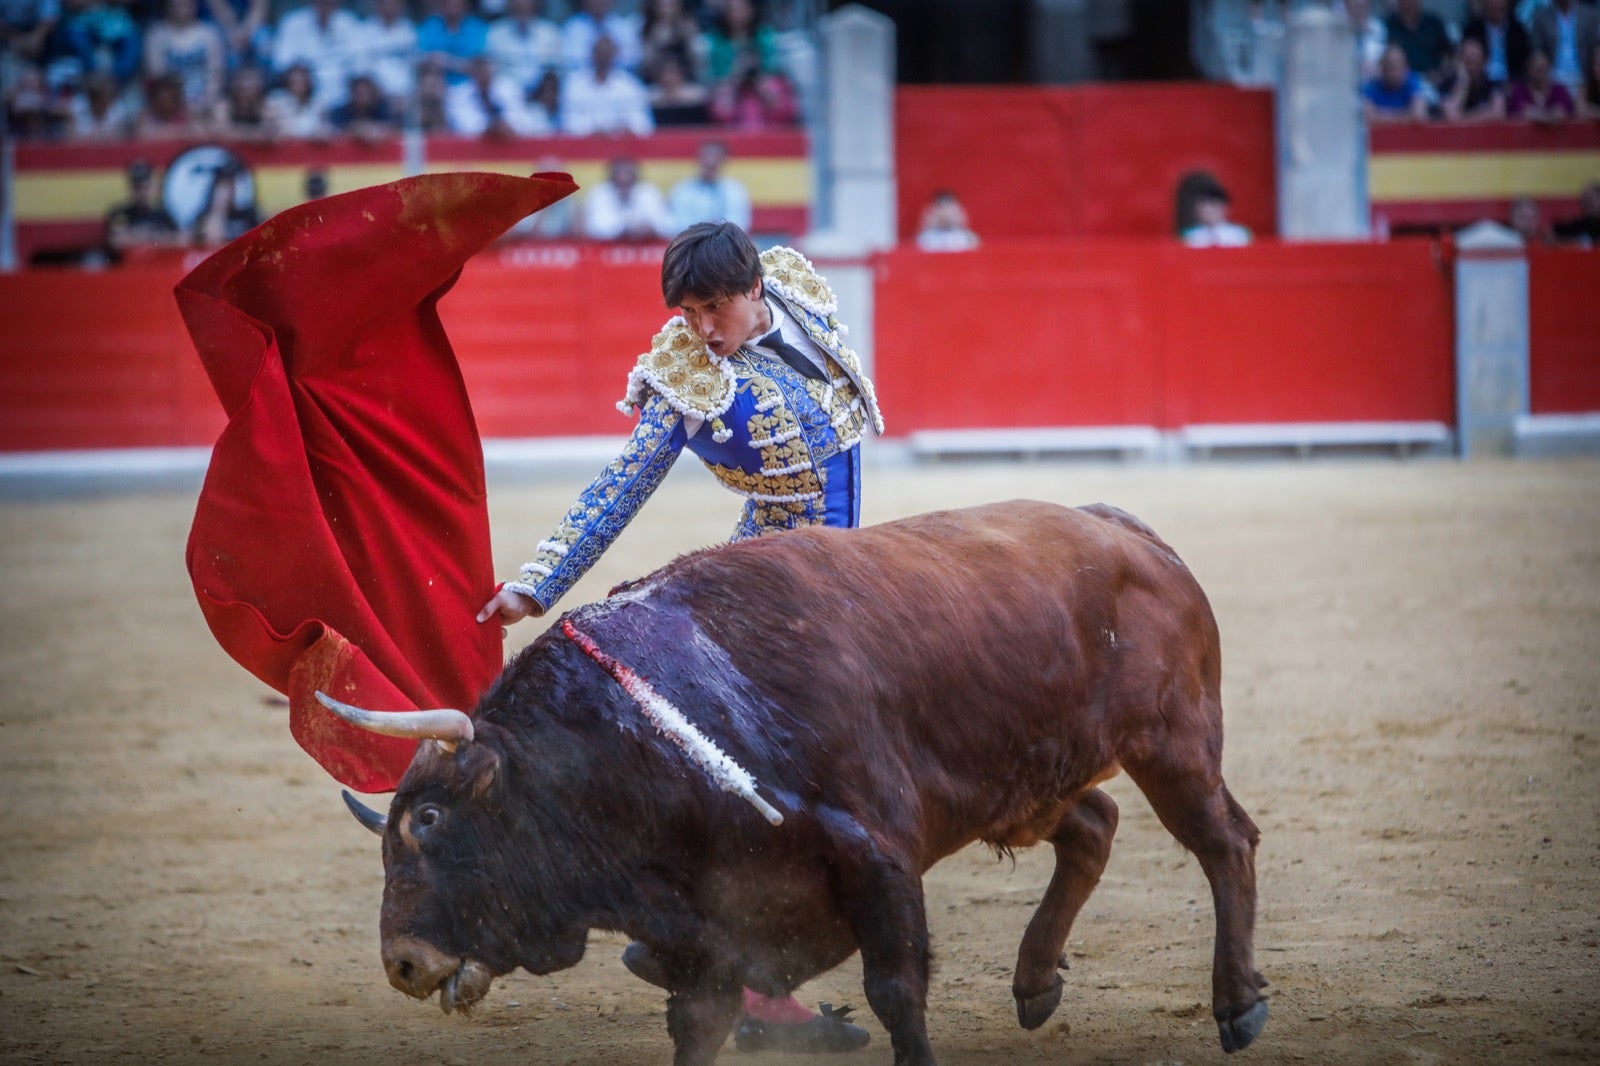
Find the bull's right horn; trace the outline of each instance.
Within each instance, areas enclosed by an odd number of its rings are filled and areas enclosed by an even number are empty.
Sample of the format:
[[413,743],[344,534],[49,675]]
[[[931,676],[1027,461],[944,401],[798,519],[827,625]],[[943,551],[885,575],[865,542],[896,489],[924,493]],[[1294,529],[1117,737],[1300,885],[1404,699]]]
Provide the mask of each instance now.
[[453,751],[457,744],[471,741],[474,736],[473,720],[461,711],[449,708],[400,712],[374,712],[343,703],[317,690],[315,697],[327,708],[347,723],[362,729],[384,735],[438,741],[446,750]]
[[364,805],[347,790],[341,789],[341,795],[347,807],[362,826],[379,836],[383,836],[387,825],[387,816]]

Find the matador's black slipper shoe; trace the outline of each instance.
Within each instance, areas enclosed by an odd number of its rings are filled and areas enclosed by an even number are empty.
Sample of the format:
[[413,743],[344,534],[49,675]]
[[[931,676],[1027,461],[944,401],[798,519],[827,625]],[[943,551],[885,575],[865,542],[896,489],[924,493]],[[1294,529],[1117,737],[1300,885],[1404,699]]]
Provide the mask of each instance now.
[[830,1003],[821,1003],[817,1017],[798,1023],[781,1023],[763,1022],[745,1015],[740,1018],[734,1033],[735,1048],[742,1052],[770,1051],[800,1053],[832,1053],[853,1051],[866,1046],[870,1041],[870,1034],[864,1029],[849,1022],[850,1006],[835,1010]]

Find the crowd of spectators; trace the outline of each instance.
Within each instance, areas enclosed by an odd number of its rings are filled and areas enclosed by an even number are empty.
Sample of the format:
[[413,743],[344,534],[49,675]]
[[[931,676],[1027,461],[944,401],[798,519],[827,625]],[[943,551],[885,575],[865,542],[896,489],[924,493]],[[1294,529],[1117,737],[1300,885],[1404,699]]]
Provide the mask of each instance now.
[[308,0],[275,14],[272,0],[0,0],[0,77],[8,132],[19,137],[88,140],[210,137],[253,140],[393,137],[405,128],[470,137],[649,133],[662,127],[711,125],[744,130],[786,128],[799,121],[798,94],[782,60],[777,34],[758,0]]
[[1369,122],[1452,122],[1518,121],[1548,123],[1600,119],[1600,11],[1591,0],[1472,0],[1466,20],[1455,25],[1426,9],[1422,0],[1393,0],[1392,10],[1377,10],[1377,0],[1344,0],[1362,68],[1364,108]]

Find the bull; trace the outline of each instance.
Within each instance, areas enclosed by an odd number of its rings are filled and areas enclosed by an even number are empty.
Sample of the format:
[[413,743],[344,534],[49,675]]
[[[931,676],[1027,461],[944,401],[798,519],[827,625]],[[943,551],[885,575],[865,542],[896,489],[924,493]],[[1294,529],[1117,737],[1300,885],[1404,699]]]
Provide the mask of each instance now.
[[[811,529],[699,551],[572,613],[513,659],[470,716],[455,710],[373,714],[323,699],[350,722],[381,731],[424,738],[385,815],[366,813],[383,840],[382,958],[392,985],[418,999],[437,993],[446,1011],[471,1007],[498,977],[519,967],[543,975],[578,963],[590,929],[620,930],[638,944],[669,994],[667,1020],[678,1066],[712,1062],[738,1014],[741,985],[778,997],[861,951],[866,1001],[890,1035],[897,1065],[934,1062],[924,1020],[930,956],[921,874],[974,840],[1001,851],[1049,842],[1056,869],[1021,939],[1012,985],[1020,1024],[1038,1028],[1060,1004],[1068,930],[1105,868],[1119,812],[1099,784],[1126,769],[1174,837],[1197,856],[1213,892],[1215,918],[1212,1006],[1225,1052],[1247,1047],[1266,1024],[1265,982],[1253,966],[1256,826],[1223,783],[1219,635],[1207,598],[1183,562],[1148,526],[1119,509],[1017,502],[928,514],[861,530]],[[710,750],[747,775],[757,794],[738,794],[648,708],[649,699],[668,702]],[[606,663],[647,681],[648,700]]]

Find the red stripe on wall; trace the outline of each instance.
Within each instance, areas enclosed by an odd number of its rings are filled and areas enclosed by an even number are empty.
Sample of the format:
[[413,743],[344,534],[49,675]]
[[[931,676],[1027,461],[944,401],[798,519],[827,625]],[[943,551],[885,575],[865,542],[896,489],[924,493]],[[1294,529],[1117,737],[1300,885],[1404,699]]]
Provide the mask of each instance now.
[[727,145],[732,159],[767,157],[808,158],[810,141],[803,132],[748,133],[712,128],[700,130],[659,132],[647,138],[623,137],[560,137],[493,140],[434,137],[428,140],[427,157],[430,164],[500,160],[526,158],[531,163],[550,154],[561,160],[607,160],[625,154],[640,159],[693,159],[704,141],[717,140]]
[[1600,147],[1600,122],[1577,122],[1549,125],[1514,122],[1455,125],[1443,124],[1380,124],[1369,128],[1369,144],[1374,154],[1397,152],[1420,153],[1502,151],[1547,151],[1592,149]]
[[[1483,220],[1508,224],[1510,199],[1495,199],[1444,200],[1424,202],[1404,201],[1375,202],[1370,209],[1375,223],[1381,215],[1390,227],[1409,226],[1433,229],[1462,227]],[[1579,214],[1579,202],[1575,197],[1536,199],[1545,223]]]

